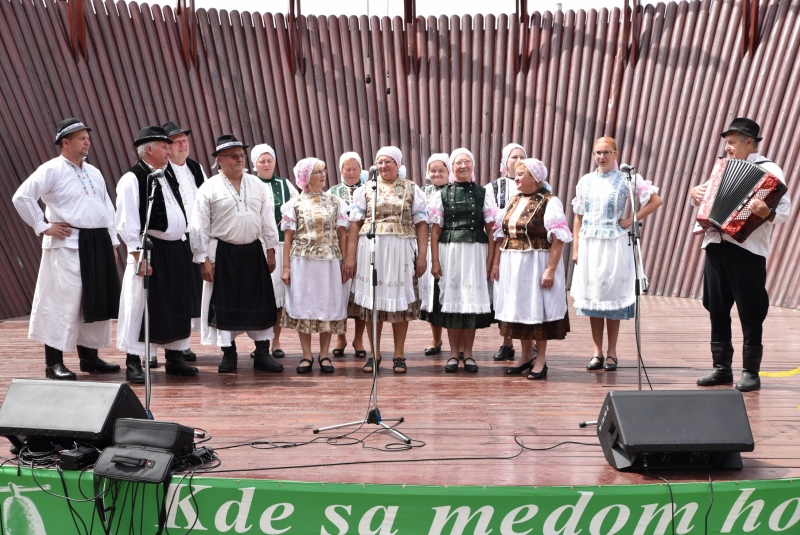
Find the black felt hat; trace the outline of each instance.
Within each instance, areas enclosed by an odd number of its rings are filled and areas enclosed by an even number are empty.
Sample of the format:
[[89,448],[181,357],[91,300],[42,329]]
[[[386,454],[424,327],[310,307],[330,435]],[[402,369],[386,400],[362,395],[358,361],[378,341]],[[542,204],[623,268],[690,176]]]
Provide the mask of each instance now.
[[161,126],[166,132],[167,136],[171,137],[182,133],[188,136],[191,132],[191,130],[181,128],[178,124],[173,121],[168,121]]
[[164,128],[157,126],[148,126],[140,130],[137,138],[133,143],[133,147],[138,147],[143,144],[154,141],[163,141],[169,144],[174,143],[169,138]]
[[212,157],[216,157],[219,152],[230,148],[239,147],[246,149],[249,147],[240,141],[232,134],[225,134],[218,137],[216,141],[216,148],[214,152],[212,152]]
[[56,130],[57,134],[55,140],[55,144],[58,145],[60,140],[64,137],[72,133],[82,130],[93,131],[91,129],[78,119],[74,118],[64,118],[57,126]]
[[760,126],[753,120],[746,118],[736,118],[731,121],[729,128],[726,131],[722,132],[721,137],[724,137],[733,132],[738,132],[746,136],[751,137],[757,142],[761,141],[763,139],[759,136],[760,130]]

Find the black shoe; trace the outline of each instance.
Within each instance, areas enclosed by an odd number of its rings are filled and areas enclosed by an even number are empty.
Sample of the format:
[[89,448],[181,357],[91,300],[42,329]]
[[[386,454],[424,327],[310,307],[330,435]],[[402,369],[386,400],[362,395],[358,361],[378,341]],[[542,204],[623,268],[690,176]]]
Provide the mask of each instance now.
[[497,352],[493,356],[493,361],[506,361],[504,360],[513,361],[514,359],[515,351],[513,346],[501,346]]
[[430,356],[437,355],[441,353],[442,344],[441,340],[438,345],[434,346],[430,346],[425,349],[423,353],[427,356]]
[[262,341],[255,341],[256,349],[254,359],[254,369],[273,373],[282,372],[284,368],[283,365],[275,361],[271,355],[269,350],[270,346],[270,340],[264,340]]
[[182,352],[174,350],[165,350],[165,373],[169,375],[184,376],[189,377],[198,375],[198,369],[188,365],[183,361]]
[[452,373],[457,372],[459,360],[456,358],[451,357],[447,362],[445,366],[445,372],[450,373]]
[[76,380],[76,375],[68,369],[66,367],[62,361],[51,366],[46,366],[46,378],[57,380]]
[[548,368],[546,363],[543,368],[540,372],[532,372],[528,375],[527,379],[530,380],[545,380],[547,376]]
[[366,373],[372,373],[374,369],[379,369],[380,363],[380,359],[376,361],[373,357],[370,357],[362,367],[362,371]]
[[145,375],[141,365],[139,357],[136,355],[127,354],[126,359],[126,379],[129,383],[136,384],[145,384]]
[[740,380],[736,383],[735,388],[740,391],[745,392],[759,390],[761,386],[760,377],[758,374],[753,374],[745,370],[742,375]]
[[[317,360],[322,372],[325,373],[334,373],[334,368],[331,361],[328,357],[324,357],[324,358],[319,355]],[[327,360],[327,364],[323,364],[326,362]]]
[[603,365],[603,369],[606,371],[616,371],[618,363],[617,357],[615,356],[608,356],[607,355],[605,364]]
[[533,362],[534,364],[535,359],[531,359],[523,363],[514,367],[507,369],[507,375],[520,375],[526,371],[532,368]]
[[280,359],[285,357],[285,352],[281,349],[274,349],[272,352],[272,356],[277,359]]
[[[149,361],[150,359],[150,369],[154,369],[159,367],[159,364],[156,355],[151,355]],[[145,365],[145,360],[146,359],[142,358],[142,367],[146,366]]]
[[218,373],[232,373],[236,371],[238,357],[235,346],[227,346],[222,348],[223,352],[223,356],[218,368]]
[[79,369],[83,372],[116,372],[120,370],[120,365],[108,363],[99,358],[97,349],[88,348],[78,344],[77,349],[80,361]]
[[589,363],[586,365],[586,369],[591,371],[596,370],[603,368],[604,364],[604,358],[601,354],[600,356],[593,356]]
[[465,371],[472,373],[474,373],[478,372],[478,366],[473,358],[469,357],[464,359],[464,367]]
[[737,390],[745,392],[750,391],[759,390],[761,385],[760,376],[759,376],[763,350],[763,346],[749,346],[745,345],[743,348],[743,358],[744,370],[741,378],[737,383],[735,387]]
[[186,362],[194,362],[197,360],[197,356],[191,349],[187,349],[182,352],[183,360]]
[[729,369],[715,367],[712,372],[700,378],[698,378],[696,382],[698,386],[711,386],[729,384],[733,384],[733,372]]

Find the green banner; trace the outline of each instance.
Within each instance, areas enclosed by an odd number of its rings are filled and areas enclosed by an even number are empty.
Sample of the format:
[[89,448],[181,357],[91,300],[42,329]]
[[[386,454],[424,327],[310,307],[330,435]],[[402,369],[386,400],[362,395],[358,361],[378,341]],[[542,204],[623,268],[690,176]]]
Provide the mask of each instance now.
[[[674,533],[696,535],[725,533],[740,534],[800,533],[800,483],[794,480],[719,482],[709,482],[641,485],[566,487],[505,487],[370,485],[289,482],[279,481],[175,476],[167,492],[167,533],[238,534],[302,534],[325,535],[364,534],[387,535],[423,534],[472,535],[667,535],[673,533],[670,490],[675,504]],[[0,472],[0,493],[3,534],[45,534],[100,533],[139,534],[156,533],[163,487],[156,485],[123,483],[109,486],[105,479],[104,509],[112,521],[103,523],[94,507],[93,473],[63,472],[63,479],[56,470],[4,467]]]

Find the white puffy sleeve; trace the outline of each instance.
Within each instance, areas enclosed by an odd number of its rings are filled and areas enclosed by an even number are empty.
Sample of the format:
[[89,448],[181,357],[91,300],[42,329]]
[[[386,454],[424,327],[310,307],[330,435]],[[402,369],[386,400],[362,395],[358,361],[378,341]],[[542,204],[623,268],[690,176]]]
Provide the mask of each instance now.
[[496,213],[493,227],[494,231],[493,236],[495,240],[504,239],[505,235],[502,229],[502,223],[506,214],[508,206],[507,204],[506,207],[498,210]]
[[547,232],[548,241],[552,243],[554,237],[563,242],[568,243],[572,241],[573,237],[565,216],[562,202],[557,197],[553,197],[548,201],[544,216],[544,225]]
[[40,166],[30,177],[23,182],[13,196],[12,201],[21,218],[27,224],[33,228],[37,236],[52,226],[45,221],[45,215],[38,203],[38,201],[44,192],[48,191],[52,188],[54,179],[54,173],[50,172],[46,172],[44,166]]
[[142,226],[139,213],[139,184],[136,177],[133,173],[129,172],[123,175],[117,185],[117,196],[116,227],[120,237],[125,244],[129,252],[135,251],[141,247],[141,236]]
[[367,210],[366,191],[365,186],[363,185],[357,188],[353,194],[352,199],[352,203],[350,207],[349,220],[353,222],[363,221],[366,217]]
[[412,223],[415,225],[420,222],[428,223],[428,206],[425,194],[415,183],[414,186],[414,198],[412,202]]
[[585,183],[584,177],[582,177],[576,186],[576,195],[571,202],[574,214],[579,215],[584,215],[584,197],[583,199]]
[[657,194],[660,188],[653,186],[652,181],[644,180],[640,174],[635,175],[636,195],[639,201],[642,206],[646,205],[649,201],[652,194]]
[[498,211],[497,205],[493,195],[488,192],[487,193],[484,198],[483,213],[485,223],[494,222]]
[[196,263],[204,263],[208,255],[211,223],[210,210],[212,202],[213,188],[213,183],[208,181],[198,189],[195,200],[189,225],[190,244],[193,254],[193,261]]
[[291,200],[283,204],[281,208],[281,230],[285,231],[287,230],[296,231],[297,218],[294,197]]
[[334,195],[332,196],[338,203],[338,209],[336,223],[337,228],[339,227],[343,227],[349,230],[350,222],[348,215],[349,206],[339,197]]
[[436,191],[431,194],[431,198],[428,207],[428,222],[431,224],[436,224],[443,228],[444,222],[443,204],[441,196],[441,191]]
[[292,199],[299,196],[300,194],[296,187],[287,179],[286,181],[288,188],[290,192],[290,199]]
[[[266,250],[276,248],[279,243],[279,235],[277,226],[274,215],[274,205],[267,199],[266,188],[261,188],[261,194],[263,198],[261,217],[261,227],[262,237],[266,254]],[[260,186],[260,180],[254,177],[258,182]]]

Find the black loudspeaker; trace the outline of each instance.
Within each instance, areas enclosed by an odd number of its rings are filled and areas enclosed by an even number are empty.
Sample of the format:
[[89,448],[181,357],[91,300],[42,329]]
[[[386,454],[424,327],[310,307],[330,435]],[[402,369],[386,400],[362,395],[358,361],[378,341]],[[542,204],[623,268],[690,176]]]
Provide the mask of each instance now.
[[700,469],[719,468],[742,469],[741,451],[754,451],[754,442],[741,392],[735,390],[709,390],[705,391],[642,391],[608,392],[597,421],[597,432],[606,460],[619,471],[653,469]]
[[146,419],[147,415],[137,396],[127,384],[16,379],[11,382],[0,410],[0,435],[6,436],[17,449],[24,444],[33,442],[57,444],[92,443],[99,447],[110,445],[115,421],[119,418],[131,418]]

